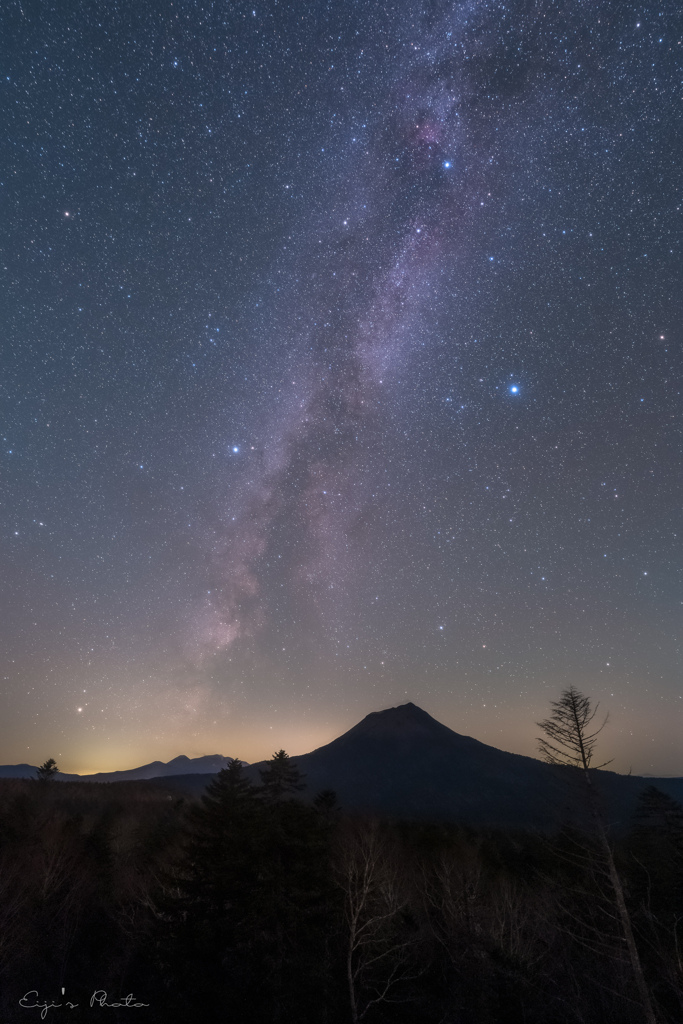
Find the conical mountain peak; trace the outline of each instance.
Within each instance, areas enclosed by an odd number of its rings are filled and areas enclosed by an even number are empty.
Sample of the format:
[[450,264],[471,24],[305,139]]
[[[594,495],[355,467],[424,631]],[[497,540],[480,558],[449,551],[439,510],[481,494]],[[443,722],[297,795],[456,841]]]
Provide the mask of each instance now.
[[346,732],[339,740],[364,738],[377,740],[381,739],[426,738],[450,734],[453,738],[456,734],[412,702],[369,714],[356,725]]
[[419,724],[426,725],[431,722],[436,725],[440,724],[426,712],[412,702],[407,703],[368,714],[359,724],[397,724]]

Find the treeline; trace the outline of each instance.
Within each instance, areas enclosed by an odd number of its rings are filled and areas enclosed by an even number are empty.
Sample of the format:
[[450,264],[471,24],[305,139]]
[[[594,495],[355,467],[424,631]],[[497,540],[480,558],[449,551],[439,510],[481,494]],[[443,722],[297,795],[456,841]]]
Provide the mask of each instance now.
[[[587,833],[566,830],[554,836],[372,820],[345,814],[328,792],[307,803],[299,799],[303,780],[283,751],[263,771],[260,787],[249,784],[238,761],[218,774],[201,800],[181,799],[150,783],[95,784],[4,780],[0,786],[0,1019],[4,1021],[120,1021],[219,1024],[354,1024],[359,1021],[422,1024],[639,1024],[643,1017],[600,844]],[[657,1020],[664,1024],[683,1020],[683,808],[652,787],[644,794],[630,833],[612,844]],[[131,993],[144,1006],[112,1007]]]

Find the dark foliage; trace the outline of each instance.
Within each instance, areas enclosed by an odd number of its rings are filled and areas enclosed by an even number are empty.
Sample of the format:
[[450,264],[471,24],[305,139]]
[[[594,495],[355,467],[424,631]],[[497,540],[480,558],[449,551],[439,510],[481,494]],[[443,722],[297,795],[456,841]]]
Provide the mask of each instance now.
[[[19,779],[0,784],[0,1020],[40,1020],[40,1011],[19,1008],[20,996],[35,988],[41,1001],[79,1002],[78,1009],[50,1008],[47,1019],[55,1022],[104,1020],[104,1010],[88,1006],[93,990],[107,991],[110,1003],[131,993],[149,1007],[106,1009],[107,1020],[151,1022],[350,1024],[357,1020],[378,1024],[548,1024],[634,1024],[642,1020],[601,860],[600,844],[585,833],[566,830],[551,838],[526,833],[352,818],[336,808],[333,793],[306,804],[295,796],[301,783],[288,759],[275,758],[282,776],[255,788],[235,760],[215,778],[200,801],[182,801],[154,783],[36,785]],[[644,794],[631,832],[615,849],[646,973],[661,1024],[672,1024],[683,1016],[680,956],[683,909],[683,808],[653,788]]]
[[36,771],[36,777],[37,781],[45,782],[51,780],[58,774],[59,770],[56,762],[54,758],[48,758]]
[[262,784],[262,793],[265,799],[275,801],[292,796],[306,787],[300,772],[282,748],[274,754],[272,759],[268,763],[268,768],[260,772]]

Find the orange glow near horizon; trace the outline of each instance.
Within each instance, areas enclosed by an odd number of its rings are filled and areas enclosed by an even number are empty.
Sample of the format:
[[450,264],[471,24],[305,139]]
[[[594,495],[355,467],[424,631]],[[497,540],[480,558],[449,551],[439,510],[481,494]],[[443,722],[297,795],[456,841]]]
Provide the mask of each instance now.
[[[294,758],[329,743],[377,708],[347,710],[337,716],[281,714],[273,720],[257,720],[236,715],[204,728],[183,729],[181,722],[171,731],[150,735],[143,730],[110,737],[105,741],[97,742],[89,737],[70,745],[62,737],[61,744],[55,744],[48,730],[27,749],[5,750],[4,763],[40,764],[49,756],[55,756],[60,769],[66,773],[84,775],[133,769],[155,761],[166,763],[182,754],[190,758],[216,754],[226,757],[238,757],[250,763],[266,760],[277,750],[283,748]],[[647,732],[644,709],[610,707],[610,720],[600,740],[600,753],[605,759],[614,758],[609,770],[624,773],[659,775],[681,775],[679,716],[672,715],[666,734],[657,736],[657,743]],[[500,749],[530,757],[538,758],[537,739],[540,731],[534,723],[547,715],[547,707],[520,702],[517,706],[472,706],[453,709],[453,702],[442,699],[423,709],[456,732]],[[383,707],[395,706],[411,699],[407,696],[402,699],[384,702]]]

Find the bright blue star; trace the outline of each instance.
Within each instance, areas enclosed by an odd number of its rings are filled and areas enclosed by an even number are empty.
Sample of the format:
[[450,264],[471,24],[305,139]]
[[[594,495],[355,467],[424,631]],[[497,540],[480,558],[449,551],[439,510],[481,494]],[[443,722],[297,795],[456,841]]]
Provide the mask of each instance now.
[[444,161],[443,165],[445,169],[450,169],[451,167],[451,162],[449,161]]
[[510,389],[510,393],[514,394],[518,394],[519,392],[519,387],[516,385],[511,385],[509,391]]
[[238,446],[234,446],[232,447],[232,451],[234,454],[238,454],[239,452],[239,448]]

